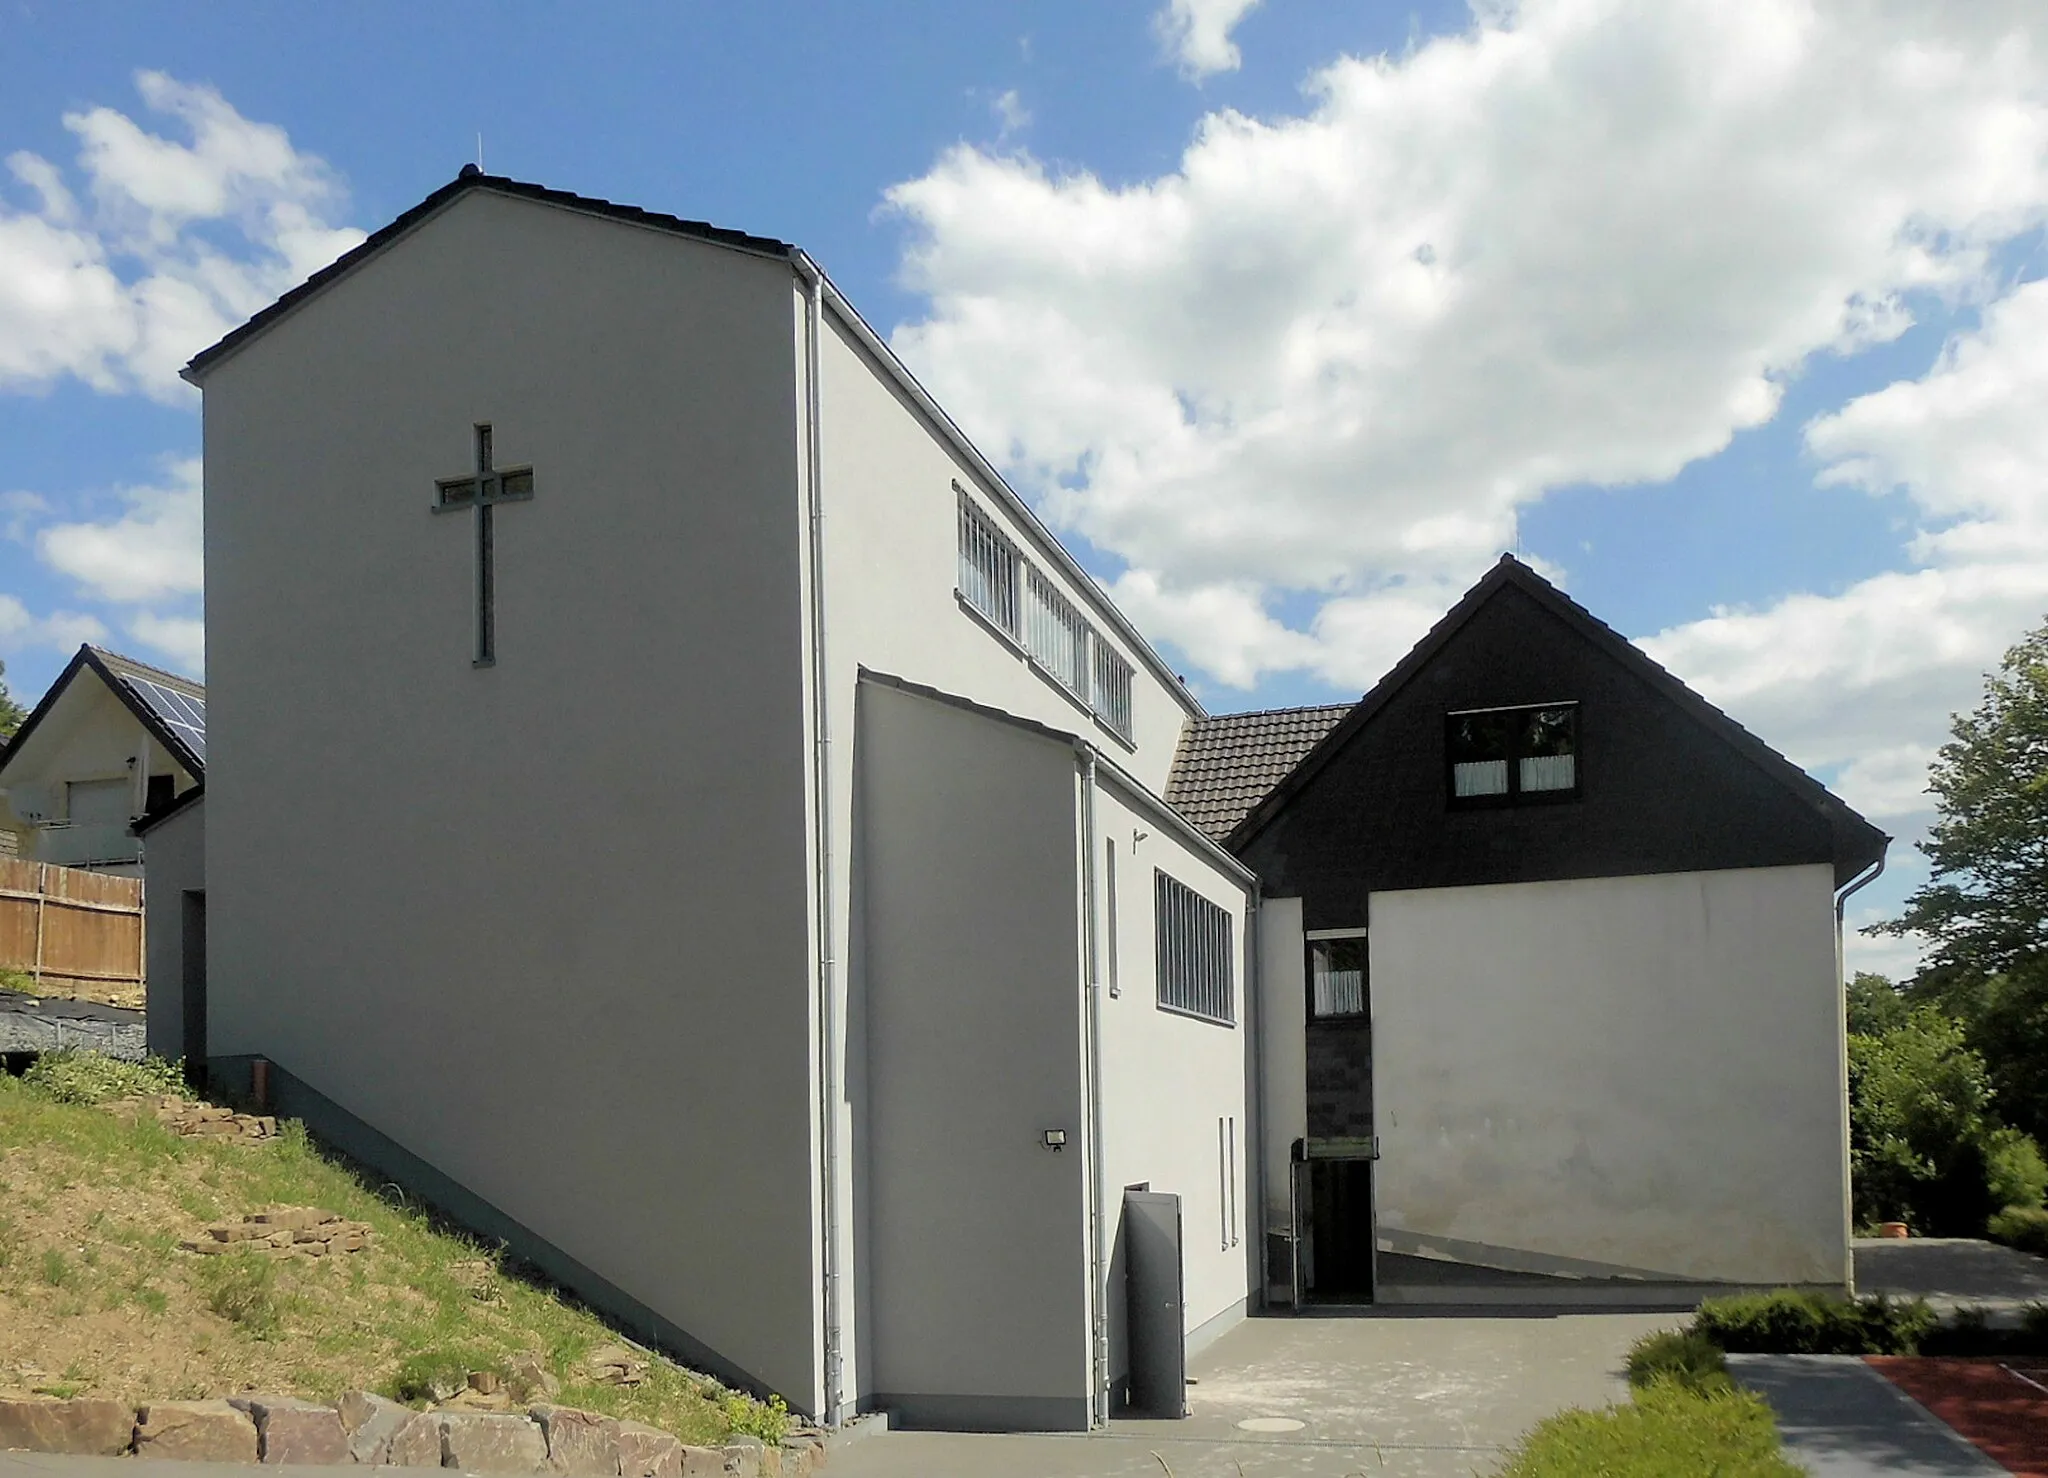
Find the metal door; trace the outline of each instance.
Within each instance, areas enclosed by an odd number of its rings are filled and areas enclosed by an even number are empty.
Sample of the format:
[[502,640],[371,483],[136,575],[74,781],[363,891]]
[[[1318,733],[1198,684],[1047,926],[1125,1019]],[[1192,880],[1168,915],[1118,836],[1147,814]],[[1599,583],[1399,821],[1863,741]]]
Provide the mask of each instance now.
[[1124,1198],[1129,1386],[1128,1404],[1135,1414],[1176,1419],[1185,1416],[1186,1382],[1180,1198],[1175,1194],[1126,1191]]

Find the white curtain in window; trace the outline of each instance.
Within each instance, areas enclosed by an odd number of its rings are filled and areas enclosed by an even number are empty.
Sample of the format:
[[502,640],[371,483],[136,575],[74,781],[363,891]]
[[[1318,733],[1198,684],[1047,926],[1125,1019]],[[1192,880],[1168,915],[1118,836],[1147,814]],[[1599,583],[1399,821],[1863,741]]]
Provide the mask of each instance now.
[[[1508,762],[1504,759],[1458,762],[1454,767],[1454,794],[1459,797],[1467,797],[1506,794],[1508,789]],[[1524,789],[1528,788],[1526,766],[1532,762],[1524,760]]]
[[1319,1016],[1355,1015],[1364,1012],[1364,975],[1358,964],[1334,961],[1329,947],[1317,947],[1314,957],[1314,1015]]
[[[1560,791],[1573,789],[1575,783],[1575,756],[1571,754],[1523,757],[1520,761],[1519,781],[1522,792]],[[1505,774],[1502,778],[1504,788]]]

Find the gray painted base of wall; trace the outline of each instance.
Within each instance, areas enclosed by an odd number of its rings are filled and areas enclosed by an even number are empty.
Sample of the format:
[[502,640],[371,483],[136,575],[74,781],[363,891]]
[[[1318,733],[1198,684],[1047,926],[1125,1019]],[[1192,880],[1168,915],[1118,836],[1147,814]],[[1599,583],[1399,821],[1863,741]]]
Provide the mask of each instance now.
[[1380,1251],[1504,1271],[1574,1279],[1630,1279],[1679,1284],[1697,1282],[1666,1270],[1649,1269],[1556,1255],[1518,1248],[1413,1232],[1383,1224],[1377,1228],[1377,1244]]
[[1693,1310],[1707,1298],[1777,1291],[1787,1287],[1841,1298],[1847,1292],[1841,1285],[1752,1285],[1654,1282],[1629,1280],[1558,1280],[1541,1284],[1525,1283],[1438,1285],[1381,1285],[1376,1292],[1375,1306],[1448,1309],[1481,1307],[1623,1309],[1654,1312]]
[[1091,1422],[1087,1397],[1017,1397],[882,1393],[873,1398],[876,1407],[887,1412],[891,1429],[978,1432],[1036,1432],[1087,1431]]
[[[269,1070],[270,1099],[265,1112],[300,1120],[313,1138],[393,1183],[471,1233],[504,1246],[509,1259],[526,1264],[637,1340],[721,1381],[764,1398],[772,1393],[770,1386],[728,1360],[567,1253],[547,1241],[272,1061]],[[209,1057],[208,1078],[217,1094],[249,1099],[253,1056]]]

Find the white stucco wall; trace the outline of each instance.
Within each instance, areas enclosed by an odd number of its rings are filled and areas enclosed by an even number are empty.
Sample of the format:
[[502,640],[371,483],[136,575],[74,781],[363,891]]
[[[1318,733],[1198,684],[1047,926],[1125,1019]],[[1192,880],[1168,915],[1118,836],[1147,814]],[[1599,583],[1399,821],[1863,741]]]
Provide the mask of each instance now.
[[1830,868],[1822,865],[1373,894],[1369,906],[1381,1238],[1440,1238],[1680,1277],[1740,1282],[1844,1284],[1848,1273],[1845,1107]]
[[1259,964],[1258,978],[1261,1068],[1263,1184],[1266,1228],[1289,1229],[1293,1210],[1290,1187],[1293,1143],[1307,1134],[1306,1011],[1306,952],[1301,898],[1274,898],[1261,901],[1258,934]]
[[[1155,793],[1163,790],[1188,707],[1106,622],[1101,592],[1071,582],[1033,542],[1033,535],[978,481],[970,468],[912,407],[829,311],[822,346],[823,497],[826,513],[829,643],[838,691],[853,666],[862,664],[1066,730],[1086,732]],[[1096,727],[1087,711],[956,602],[958,533],[958,482],[1133,667],[1133,749]]]
[[[827,301],[821,313],[819,382],[821,455],[819,489],[825,551],[820,581],[826,618],[827,720],[831,734],[831,847],[835,938],[849,938],[852,876],[844,862],[858,845],[853,816],[854,754],[842,737],[852,732],[855,694],[861,667],[904,678],[1066,731],[1084,733],[1155,792],[1163,788],[1191,701],[1177,682],[1169,686],[1117,632],[1104,614],[1102,592],[1068,580],[1025,525],[981,484],[969,463],[912,404]],[[958,483],[1133,667],[1133,744],[1125,746],[1098,725],[1085,709],[958,602]],[[862,1343],[848,1338],[842,1356],[847,1391],[873,1388],[860,1367]],[[842,1114],[839,1185],[842,1202],[850,1199],[853,1145]],[[803,330],[804,294],[792,285],[792,339],[801,360],[807,352]],[[857,1255],[855,1224],[842,1218],[841,1257],[849,1265]],[[850,1330],[857,1322],[850,1283],[841,1283],[841,1320]],[[842,1020],[851,1007],[843,971],[834,992]]]
[[143,839],[147,1045],[151,1054],[175,1060],[184,1054],[186,893],[205,890],[205,800],[201,797],[150,828]]
[[[861,1392],[864,1405],[881,1405],[926,1426],[1086,1426],[1089,1383],[1076,767],[1070,744],[879,683],[863,685],[857,735],[861,835],[851,1043],[858,1070],[849,1132],[853,1147]],[[1050,1128],[1065,1130],[1068,1148],[1053,1153],[1042,1139]]]
[[[787,263],[476,190],[211,369],[206,390],[211,1008],[214,1053],[262,1053],[806,1410],[818,1401],[805,839],[795,340]],[[473,422],[494,424],[497,465],[535,464],[538,496],[497,512],[497,666],[472,670],[474,514],[430,514],[434,480],[471,469]]]
[[[1252,1165],[1257,1145],[1249,1107],[1247,890],[1136,798],[1111,781],[1097,786],[1095,879],[1104,903],[1097,916],[1102,942],[1102,1123],[1107,1212],[1113,1232],[1121,1215],[1123,1188],[1138,1183],[1181,1197],[1185,1330],[1211,1337],[1245,1306],[1259,1237]],[[1159,1008],[1154,902],[1155,870],[1162,870],[1231,915],[1235,1001],[1233,1024],[1221,1025]],[[1117,1251],[1108,1276],[1111,1379],[1128,1373],[1122,1258]],[[1106,843],[1116,847],[1116,995],[1109,994]]]

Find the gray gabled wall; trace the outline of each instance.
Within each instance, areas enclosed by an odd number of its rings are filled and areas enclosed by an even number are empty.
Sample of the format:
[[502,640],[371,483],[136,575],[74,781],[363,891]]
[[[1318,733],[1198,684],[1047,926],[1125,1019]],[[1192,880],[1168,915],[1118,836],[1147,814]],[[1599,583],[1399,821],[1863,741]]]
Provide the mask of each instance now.
[[[817,1402],[800,628],[795,341],[787,263],[476,189],[211,368],[206,377],[211,1003],[214,1053],[261,1055],[803,1409]],[[498,465],[535,464],[538,496],[497,513],[497,666],[472,670],[473,514],[430,514],[435,479],[469,470],[475,421],[494,423]]]

